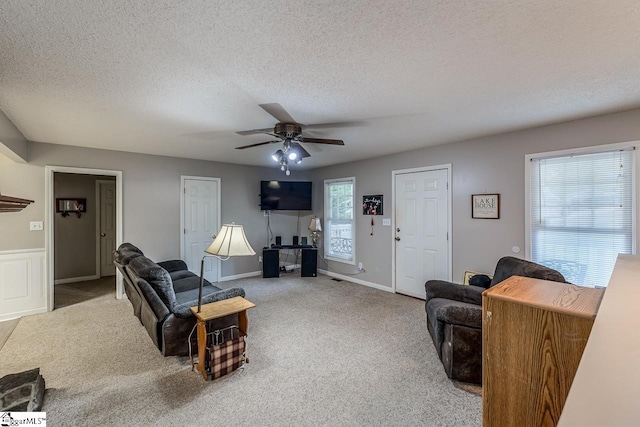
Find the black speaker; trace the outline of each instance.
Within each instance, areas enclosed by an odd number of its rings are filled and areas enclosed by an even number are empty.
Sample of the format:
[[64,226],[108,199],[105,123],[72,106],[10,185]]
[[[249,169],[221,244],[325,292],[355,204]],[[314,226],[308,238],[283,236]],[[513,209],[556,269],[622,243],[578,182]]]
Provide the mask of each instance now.
[[295,245],[298,245],[298,236],[293,236],[293,243],[291,244]]
[[282,240],[281,236],[277,236],[275,237],[276,243],[276,245],[279,246],[282,244]]
[[317,249],[313,248],[302,249],[301,273],[301,277],[317,277]]
[[301,245],[307,245],[307,238],[306,236],[302,236],[301,239]]
[[263,278],[268,278],[279,277],[279,249],[263,249]]

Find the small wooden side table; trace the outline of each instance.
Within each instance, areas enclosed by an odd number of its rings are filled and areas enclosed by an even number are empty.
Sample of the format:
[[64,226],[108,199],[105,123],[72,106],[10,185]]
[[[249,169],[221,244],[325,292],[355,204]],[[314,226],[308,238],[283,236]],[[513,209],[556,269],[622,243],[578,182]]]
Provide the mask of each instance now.
[[241,333],[247,334],[249,325],[248,318],[246,310],[255,307],[256,305],[242,297],[234,297],[232,298],[223,300],[207,304],[201,306],[201,312],[197,313],[197,306],[189,308],[197,319],[197,329],[198,357],[197,368],[202,374],[205,380],[209,379],[205,367],[205,355],[207,331],[207,322],[219,318],[238,313],[238,326]]

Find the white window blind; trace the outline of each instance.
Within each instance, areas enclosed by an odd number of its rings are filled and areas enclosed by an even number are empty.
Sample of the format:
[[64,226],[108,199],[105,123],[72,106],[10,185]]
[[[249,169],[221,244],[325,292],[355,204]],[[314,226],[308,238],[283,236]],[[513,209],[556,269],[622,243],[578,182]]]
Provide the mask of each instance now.
[[329,180],[325,180],[325,206],[324,204],[325,224],[324,240],[325,246],[325,257],[332,260],[354,264],[355,231],[354,220],[355,192],[355,178],[343,178],[345,179]]
[[569,282],[590,287],[607,285],[618,253],[630,254],[634,249],[634,154],[632,149],[547,158],[532,159],[531,169],[530,210],[531,261],[556,269],[561,272]]

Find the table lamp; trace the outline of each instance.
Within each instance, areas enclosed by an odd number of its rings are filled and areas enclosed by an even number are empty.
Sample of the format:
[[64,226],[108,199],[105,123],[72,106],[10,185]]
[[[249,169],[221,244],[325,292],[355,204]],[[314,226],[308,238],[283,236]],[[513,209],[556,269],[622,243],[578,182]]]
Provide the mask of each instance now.
[[204,262],[206,257],[214,257],[223,261],[235,256],[251,256],[255,254],[245,235],[244,230],[242,225],[236,225],[232,223],[223,225],[219,232],[209,247],[204,250],[205,254],[201,261],[200,282],[198,298],[198,313],[201,312],[202,297],[204,277]]
[[316,246],[318,238],[319,232],[323,231],[322,230],[321,223],[319,218],[313,217],[310,223],[308,228],[311,232],[311,234],[313,246]]

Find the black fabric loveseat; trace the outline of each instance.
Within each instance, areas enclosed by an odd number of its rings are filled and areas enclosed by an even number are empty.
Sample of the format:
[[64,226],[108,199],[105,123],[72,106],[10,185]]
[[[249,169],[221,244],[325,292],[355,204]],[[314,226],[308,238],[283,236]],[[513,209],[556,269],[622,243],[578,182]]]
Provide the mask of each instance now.
[[[189,271],[185,262],[181,260],[173,260],[156,263],[144,256],[141,250],[129,243],[123,243],[114,253],[114,262],[124,277],[125,291],[133,307],[133,311],[145,328],[154,343],[164,356],[181,355],[188,355],[188,337],[196,321],[189,308],[197,305],[200,277]],[[202,304],[223,300],[238,296],[244,297],[246,292],[241,288],[221,289],[204,280]],[[237,323],[237,314],[213,321],[211,327],[220,328]],[[191,343],[195,345],[195,332]]]
[[[488,287],[455,284],[450,282],[438,280],[430,280],[425,283],[426,295],[425,309],[427,316],[427,326],[438,355],[449,378],[465,382],[478,384],[482,382],[482,293]],[[512,276],[521,276],[565,283],[565,278],[558,271],[529,261],[507,256],[498,261],[493,278],[490,283],[486,275],[486,284],[491,287]],[[473,283],[483,283],[479,280]]]

